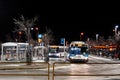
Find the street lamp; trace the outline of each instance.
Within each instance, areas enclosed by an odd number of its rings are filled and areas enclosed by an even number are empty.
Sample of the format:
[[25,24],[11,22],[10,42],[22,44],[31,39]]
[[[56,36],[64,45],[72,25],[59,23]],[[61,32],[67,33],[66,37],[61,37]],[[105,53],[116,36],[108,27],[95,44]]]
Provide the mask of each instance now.
[[82,32],[80,34],[80,40],[82,40],[82,36],[85,34]]
[[96,34],[96,41],[98,41],[98,38],[99,34]]
[[115,35],[117,35],[118,24],[117,26],[116,24],[115,29]]
[[32,55],[31,51],[32,47],[31,49],[32,45],[31,44],[31,30],[32,30],[34,29],[30,27],[26,27],[25,30],[27,38],[28,46],[28,50],[26,54],[26,59],[27,65],[31,65],[32,59]]
[[36,36],[38,40],[39,31],[39,28],[37,27],[35,28],[36,32]]
[[37,27],[33,27],[32,26],[31,31],[34,31],[33,34],[37,35],[33,37],[35,38],[37,44],[39,43],[37,43],[39,32],[39,28]]
[[38,31],[38,27],[34,28]]

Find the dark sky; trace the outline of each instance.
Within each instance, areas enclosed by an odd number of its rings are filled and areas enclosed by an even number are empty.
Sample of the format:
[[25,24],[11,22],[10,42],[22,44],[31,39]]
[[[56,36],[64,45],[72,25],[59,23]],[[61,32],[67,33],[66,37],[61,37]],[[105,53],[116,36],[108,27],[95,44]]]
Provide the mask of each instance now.
[[[102,3],[96,2],[87,2],[89,1],[81,2],[76,2],[70,1],[62,2],[58,2],[52,1],[54,2],[48,1],[41,2],[38,0],[0,0],[0,28],[1,26],[0,33],[0,38],[2,41],[4,37],[7,33],[12,32],[13,29],[15,25],[14,24],[13,18],[19,18],[21,14],[25,17],[28,18],[32,18],[36,16],[39,16],[39,22],[37,26],[40,28],[40,33],[44,32],[44,29],[46,26],[51,29],[58,40],[58,42],[61,37],[65,37],[67,41],[78,40],[80,39],[80,32],[84,32],[85,38],[90,37],[94,38],[96,33],[97,34],[102,35],[106,37],[109,35],[113,35],[112,29],[113,30],[115,26],[116,25],[120,25],[120,12],[119,14],[120,9],[119,8],[120,6],[115,3],[111,2],[100,2]],[[118,6],[113,6],[116,5]]]

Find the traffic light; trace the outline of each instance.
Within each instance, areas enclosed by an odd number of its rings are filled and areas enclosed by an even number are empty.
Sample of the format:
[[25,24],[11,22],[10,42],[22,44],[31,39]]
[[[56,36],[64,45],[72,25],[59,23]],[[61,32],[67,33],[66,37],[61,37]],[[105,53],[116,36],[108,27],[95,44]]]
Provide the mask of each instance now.
[[38,39],[39,44],[42,40],[43,39]]
[[22,33],[21,31],[18,32],[20,36]]

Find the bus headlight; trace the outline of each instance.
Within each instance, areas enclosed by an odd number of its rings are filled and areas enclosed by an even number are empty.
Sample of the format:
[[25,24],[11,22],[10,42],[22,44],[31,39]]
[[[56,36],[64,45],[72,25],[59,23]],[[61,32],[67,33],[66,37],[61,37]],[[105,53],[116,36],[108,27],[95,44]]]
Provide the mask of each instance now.
[[83,52],[83,56],[84,55],[87,53]]

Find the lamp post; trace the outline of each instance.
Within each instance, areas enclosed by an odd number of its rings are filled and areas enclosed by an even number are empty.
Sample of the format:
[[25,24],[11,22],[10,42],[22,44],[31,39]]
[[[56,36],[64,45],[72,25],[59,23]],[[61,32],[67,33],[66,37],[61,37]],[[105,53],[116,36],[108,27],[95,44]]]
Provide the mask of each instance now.
[[118,31],[117,33],[118,29],[117,31],[118,27],[118,25],[116,25],[114,29],[114,33],[115,31],[114,36],[114,37],[116,41],[118,37]]
[[36,37],[38,41],[39,29],[38,27],[37,27],[35,28],[36,32]]
[[116,24],[115,29],[115,35],[117,35],[118,24],[117,26]]
[[32,26],[31,30],[34,31],[34,35],[37,35],[34,37],[36,41],[36,44],[38,44],[38,40],[37,42],[39,33],[39,28],[38,27],[34,27],[34,29]]
[[28,26],[28,27],[25,28],[26,34],[27,36],[28,48],[26,55],[26,59],[27,65],[31,65],[32,59],[32,55],[31,48],[32,50],[31,39],[31,30],[33,30],[33,28],[32,28]]
[[22,32],[20,31],[18,32],[19,36],[19,43],[21,40],[21,36]]
[[99,34],[96,34],[96,41],[97,43],[98,39]]
[[27,27],[27,34],[28,46],[28,51],[26,57],[27,55],[27,59],[26,62],[27,60],[27,65],[30,65],[32,61],[32,56],[30,48],[30,37],[31,39],[30,31],[30,27]]
[[80,34],[80,40],[82,40],[82,36],[85,34],[82,32]]

